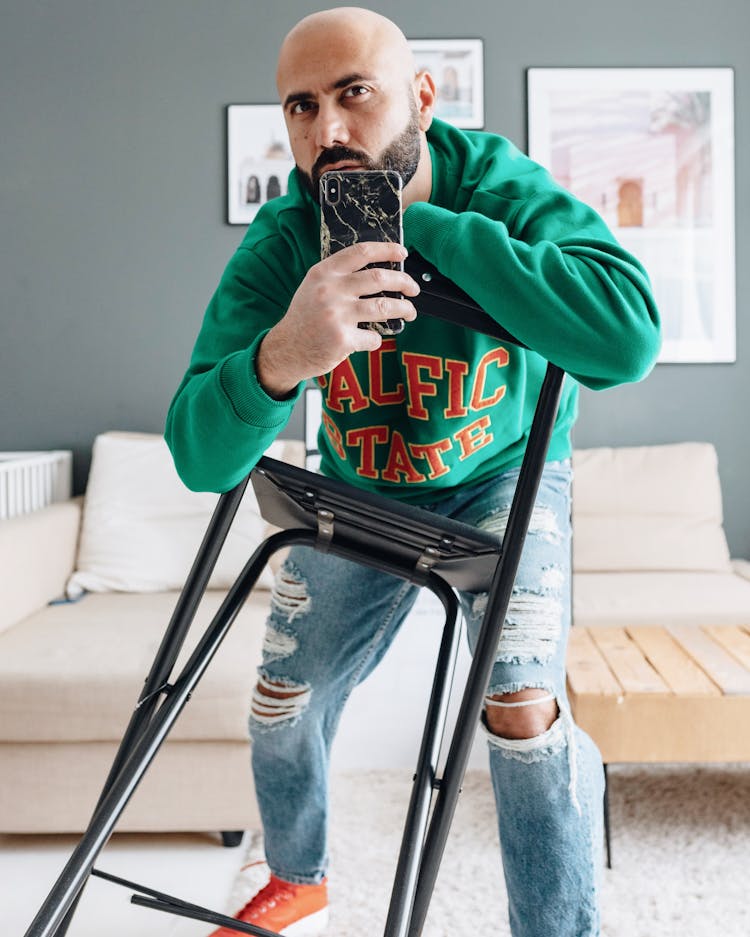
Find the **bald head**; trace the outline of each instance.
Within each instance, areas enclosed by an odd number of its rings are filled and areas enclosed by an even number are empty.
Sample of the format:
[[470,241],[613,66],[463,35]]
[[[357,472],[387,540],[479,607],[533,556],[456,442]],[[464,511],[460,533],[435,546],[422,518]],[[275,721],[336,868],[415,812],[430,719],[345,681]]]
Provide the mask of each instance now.
[[384,61],[405,81],[411,80],[416,73],[414,58],[405,36],[396,24],[382,15],[363,8],[345,7],[317,12],[302,19],[286,36],[280,50],[277,72],[277,81],[280,85],[289,78],[300,56],[318,58],[332,62],[345,53],[355,53],[364,59],[379,63]]
[[401,30],[387,18],[366,9],[345,7],[315,13],[300,21],[285,38],[278,58],[277,83],[295,162],[307,187],[315,195],[321,175],[331,169],[394,169],[402,175],[406,205],[411,198],[428,196],[431,185],[430,158],[426,138],[434,106],[435,84],[427,72],[417,73],[411,49]]

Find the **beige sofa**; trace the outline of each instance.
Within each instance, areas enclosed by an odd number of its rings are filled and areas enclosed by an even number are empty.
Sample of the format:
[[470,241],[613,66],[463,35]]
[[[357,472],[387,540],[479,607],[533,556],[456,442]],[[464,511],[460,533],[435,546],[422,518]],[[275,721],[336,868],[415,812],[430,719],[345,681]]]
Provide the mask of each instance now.
[[[81,830],[85,825],[178,595],[174,590],[112,592],[112,582],[130,587],[145,570],[129,571],[131,582],[120,583],[108,553],[98,568],[92,560],[91,525],[107,526],[111,516],[96,513],[113,501],[128,502],[123,493],[141,470],[153,475],[147,460],[127,465],[112,489],[101,483],[95,452],[85,511],[79,499],[0,523],[0,567],[3,576],[0,609],[0,832],[56,832]],[[574,618],[580,624],[675,622],[750,622],[749,563],[730,561],[721,524],[721,500],[715,451],[705,444],[576,452]],[[270,593],[262,590],[253,594],[117,827],[122,830],[239,830],[257,825],[248,767],[247,715]],[[78,601],[48,605],[67,591],[77,593],[82,581],[107,591],[85,593]],[[205,622],[223,598],[222,589],[210,590],[197,620]],[[157,552],[146,557],[149,574],[167,547],[160,541]],[[154,500],[163,505],[167,490],[156,484]],[[159,530],[178,521],[159,516]],[[284,453],[292,461],[299,461],[300,448]],[[146,546],[139,545],[133,560],[137,565]],[[108,440],[118,454],[121,437]],[[190,645],[201,630],[194,627]]]
[[[185,574],[217,498],[191,494],[180,486],[160,437],[113,433],[97,438],[87,498],[53,504],[30,514],[0,522],[0,567],[2,574],[0,613],[0,832],[66,832],[84,830],[178,597],[180,571],[162,563],[162,553],[180,554]],[[190,830],[237,831],[258,826],[249,767],[247,716],[270,598],[267,572],[246,604],[117,826],[121,830]],[[234,559],[219,572],[219,588],[208,589],[177,664],[185,661],[254,545],[268,532],[249,489],[235,525],[243,533],[224,548]],[[270,455],[300,464],[305,453],[302,442],[276,443]],[[102,510],[106,499],[118,502],[114,512]],[[153,524],[169,532],[167,537],[154,537]],[[149,553],[145,538],[157,543]]]
[[574,453],[573,514],[573,620],[579,626],[750,624],[750,563],[745,559],[731,559],[722,523],[722,498],[716,451],[709,443],[686,443],[669,445],[578,450]]

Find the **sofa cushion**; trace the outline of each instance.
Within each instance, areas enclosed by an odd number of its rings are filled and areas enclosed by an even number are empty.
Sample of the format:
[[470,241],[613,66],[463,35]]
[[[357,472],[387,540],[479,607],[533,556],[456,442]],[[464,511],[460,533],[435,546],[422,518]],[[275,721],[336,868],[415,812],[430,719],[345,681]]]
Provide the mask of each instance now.
[[604,573],[577,573],[573,579],[573,622],[578,626],[612,625],[622,627],[633,625],[750,625],[750,581],[732,573],[638,572]]
[[573,570],[583,572],[690,571],[731,572],[730,557],[722,522],[722,503],[716,451],[712,445],[704,443],[683,443],[669,445],[575,450],[573,458]]
[[[160,435],[110,432],[96,437],[87,489],[76,568],[68,583],[67,594],[74,597],[84,591],[161,592],[182,588],[218,500],[217,494],[191,492],[179,479],[166,443]],[[229,588],[263,537],[266,527],[252,489],[249,484],[211,578],[209,589]],[[282,459],[285,445],[283,441],[275,441],[266,454]],[[267,569],[261,577],[260,586],[271,587],[271,576]]]
[[[0,634],[0,741],[103,741],[119,739],[123,734],[178,598],[176,593],[149,594],[88,594],[75,603],[49,606]],[[269,593],[260,591],[249,597],[169,737],[179,740],[247,740],[247,721],[256,668],[260,660]],[[177,663],[185,660],[225,596],[223,592],[207,592]]]

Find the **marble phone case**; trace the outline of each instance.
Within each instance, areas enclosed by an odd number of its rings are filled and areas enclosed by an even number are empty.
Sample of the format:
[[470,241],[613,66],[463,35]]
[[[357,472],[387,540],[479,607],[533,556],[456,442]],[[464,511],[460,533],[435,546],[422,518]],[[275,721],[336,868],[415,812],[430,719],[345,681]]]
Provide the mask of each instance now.
[[[344,248],[360,241],[392,241],[403,243],[401,198],[402,182],[400,174],[391,170],[354,170],[342,171],[332,170],[324,173],[320,183],[321,223],[321,257],[325,258]],[[391,319],[384,322],[360,323],[361,327],[370,328],[384,335],[396,335],[404,329],[403,319]],[[403,269],[403,263],[383,263],[376,266]],[[400,293],[388,294],[402,298]]]

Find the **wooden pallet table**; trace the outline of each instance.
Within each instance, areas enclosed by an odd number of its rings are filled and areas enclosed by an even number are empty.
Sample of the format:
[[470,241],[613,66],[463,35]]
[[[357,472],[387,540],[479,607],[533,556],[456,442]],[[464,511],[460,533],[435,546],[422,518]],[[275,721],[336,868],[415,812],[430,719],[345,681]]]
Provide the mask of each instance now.
[[[750,626],[706,625],[702,627],[689,626],[573,627],[570,636],[567,661],[568,691],[573,714],[579,726],[591,736],[600,748],[605,766],[612,763],[695,762],[750,762]],[[605,799],[608,863],[611,867],[608,803]]]

